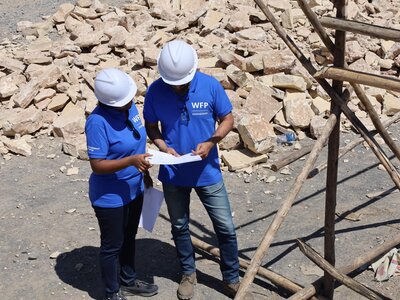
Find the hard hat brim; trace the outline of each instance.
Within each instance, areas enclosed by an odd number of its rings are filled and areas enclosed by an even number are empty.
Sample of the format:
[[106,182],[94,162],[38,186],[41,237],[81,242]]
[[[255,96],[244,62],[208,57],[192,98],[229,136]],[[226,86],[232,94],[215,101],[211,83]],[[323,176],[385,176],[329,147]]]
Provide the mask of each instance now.
[[137,91],[137,87],[133,79],[129,75],[125,73],[126,77],[127,76],[129,83],[130,89],[126,97],[115,103],[110,103],[106,101],[101,101],[104,99],[98,99],[99,101],[100,102],[106,105],[113,107],[122,107],[129,103],[134,97],[135,96]]
[[193,67],[190,73],[186,76],[185,77],[178,80],[174,80],[168,77],[166,73],[162,68],[160,64],[158,62],[158,70],[163,81],[168,84],[171,85],[182,85],[187,83],[191,81],[194,77],[197,70],[198,63],[198,59],[196,51],[193,49],[194,54],[194,58],[195,58]]

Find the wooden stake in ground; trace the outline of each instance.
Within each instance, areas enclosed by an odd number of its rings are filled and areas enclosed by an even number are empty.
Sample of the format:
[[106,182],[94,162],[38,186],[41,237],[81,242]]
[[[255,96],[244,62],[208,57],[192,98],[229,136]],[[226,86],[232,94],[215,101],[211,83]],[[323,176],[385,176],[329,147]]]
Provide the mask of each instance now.
[[[331,101],[331,113],[338,109],[337,118],[337,122],[329,138],[328,149],[326,189],[325,200],[325,220],[324,249],[324,254],[325,258],[331,265],[335,266],[335,217],[337,197],[338,158],[340,141],[340,109],[335,102]],[[343,67],[345,60],[345,53],[346,33],[342,31],[335,31],[335,38],[334,65],[338,67]],[[324,274],[324,288],[323,295],[329,299],[333,299],[334,289],[334,279],[329,272],[325,271]],[[345,18],[346,14],[346,7],[345,0],[336,0],[337,18]],[[338,95],[342,95],[343,83],[342,81],[333,80],[332,87]]]
[[298,239],[297,241],[299,245],[300,250],[312,261],[316,264],[322,269],[351,289],[362,295],[367,298],[373,300],[388,300],[391,299],[381,295],[374,291],[369,289],[360,283],[351,278],[345,274],[342,273],[336,269],[331,265],[323,258],[313,249],[305,243]]

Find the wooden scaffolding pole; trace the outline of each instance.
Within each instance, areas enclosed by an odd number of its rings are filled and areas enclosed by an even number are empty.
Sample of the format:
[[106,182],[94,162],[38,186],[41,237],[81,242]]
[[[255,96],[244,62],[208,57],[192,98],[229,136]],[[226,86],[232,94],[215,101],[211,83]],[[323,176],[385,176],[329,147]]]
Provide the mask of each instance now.
[[[257,273],[260,276],[279,286],[284,288],[291,292],[295,293],[303,289],[301,286],[287,278],[268,269],[260,267]],[[218,248],[211,245],[194,237],[191,237],[192,242],[195,247],[215,257],[220,258],[220,252]],[[239,263],[242,268],[247,269],[250,263],[246,260],[239,258]]]
[[321,151],[327,141],[330,134],[337,120],[336,118],[336,114],[331,114],[329,117],[321,135],[316,142],[302,170],[296,179],[287,197],[282,204],[265,234],[251,261],[237,293],[234,299],[243,299],[249,286],[253,281],[256,274],[261,265],[263,257],[271,244],[273,239],[289,211],[294,201],[307,177],[309,172],[313,166]]
[[384,300],[382,299],[388,300],[390,299],[370,289],[343,273],[334,268],[331,264],[321,257],[319,253],[318,253],[312,248],[304,242],[298,239],[297,241],[300,249],[307,257],[319,267],[336,279],[351,289],[369,299],[374,300]]
[[[354,140],[345,146],[341,149],[340,148],[339,159],[349,152],[351,150],[364,141],[363,137],[359,137]],[[327,167],[327,163],[326,162],[319,165],[312,170],[309,175],[308,178],[312,178],[318,174]],[[398,112],[389,119],[383,122],[383,125],[385,128],[390,126],[393,123],[399,120],[400,118],[400,112]],[[376,130],[373,134],[375,135],[377,133]]]
[[400,80],[393,78],[352,70],[348,69],[333,67],[324,67],[314,75],[314,78],[321,78],[339,80],[347,81],[351,83],[356,83],[395,91],[400,92]]
[[[328,94],[331,98],[341,109],[348,119],[359,132],[371,148],[374,153],[381,162],[397,187],[400,189],[400,175],[397,170],[390,161],[374,138],[371,135],[368,130],[364,125],[349,108],[340,96],[336,93],[325,79],[315,79]],[[306,58],[299,48],[285,31],[269,9],[261,0],[254,0],[269,20],[282,40],[286,43],[289,48],[310,74],[313,75],[317,72],[310,60]]]
[[383,39],[388,40],[392,40],[400,43],[400,30],[393,29],[365,23],[360,22],[351,20],[347,20],[339,19],[331,17],[321,17],[319,20],[324,27],[342,31],[347,31],[355,33]]
[[[386,253],[393,248],[400,245],[400,233],[382,244],[377,246],[369,251],[360,255],[350,264],[346,266],[338,269],[343,273],[348,274],[374,261],[379,258],[382,254]],[[293,295],[287,300],[304,300],[308,299],[317,293],[320,286],[323,278],[320,278],[307,287]]]
[[[331,104],[331,112],[335,111],[335,107],[339,112],[337,115],[337,122],[330,136],[328,145],[327,174],[325,200],[324,241],[324,258],[333,266],[335,266],[335,217],[337,197],[338,158],[340,141],[340,110],[336,103],[332,101]],[[342,31],[336,31],[335,38],[334,65],[340,67],[344,66],[345,58],[345,53],[346,33]],[[324,271],[323,295],[329,299],[333,299],[335,281],[333,276],[325,270]],[[345,0],[338,0],[336,3],[337,15],[336,13],[337,18],[346,18],[346,7]],[[338,95],[342,95],[343,83],[342,81],[333,80],[332,87]]]
[[[304,181],[310,169],[315,162],[317,155],[316,151],[319,151],[323,145],[321,141],[325,142],[331,130],[336,122],[336,117],[333,113],[328,120],[325,128],[332,126],[329,131],[327,136],[321,136],[310,155],[308,160],[302,171],[296,179],[294,186],[275,217],[256,251],[239,289],[235,297],[238,300],[243,299],[249,286],[252,282],[255,276],[263,258],[268,249],[271,244],[272,240],[287,214]],[[326,80],[322,79],[317,79],[321,86],[326,91],[333,101],[337,103],[350,121],[365,139],[381,162],[395,183],[396,187],[400,189],[400,175],[383,152],[378,144],[369,133],[367,129],[362,123],[348,107],[344,101],[340,97],[332,88]],[[311,75],[315,74],[316,70],[311,63],[287,34],[268,8],[261,0],[254,0],[271,23],[282,40],[286,43],[289,48]]]
[[[355,83],[351,83],[352,87],[353,87],[356,94],[365,107],[376,129],[383,139],[399,160],[400,160],[400,150],[388,133],[385,128],[382,124],[380,120],[378,115],[374,109],[370,101],[366,95],[363,89],[360,85]],[[301,8],[319,36],[329,51],[334,55],[335,47],[333,43],[327,34],[322,25],[319,21],[315,13],[311,9],[305,0],[296,0]],[[347,64],[344,65],[347,66]]]

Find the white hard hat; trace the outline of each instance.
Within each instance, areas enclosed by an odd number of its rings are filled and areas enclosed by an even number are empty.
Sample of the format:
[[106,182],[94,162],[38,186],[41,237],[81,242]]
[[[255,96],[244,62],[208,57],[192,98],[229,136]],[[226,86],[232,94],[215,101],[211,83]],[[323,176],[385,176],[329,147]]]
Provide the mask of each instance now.
[[136,93],[137,87],[133,79],[129,75],[122,71],[118,69],[114,68],[105,68],[96,76],[94,84],[94,92],[97,99],[102,103],[109,106],[116,107],[121,107],[125,105],[131,101]]
[[189,45],[185,42],[181,40],[174,40],[169,42],[163,47],[157,61],[158,70],[163,81],[168,84],[173,85],[182,85],[187,83],[191,81],[195,75],[198,63],[198,58],[196,52],[193,47]]

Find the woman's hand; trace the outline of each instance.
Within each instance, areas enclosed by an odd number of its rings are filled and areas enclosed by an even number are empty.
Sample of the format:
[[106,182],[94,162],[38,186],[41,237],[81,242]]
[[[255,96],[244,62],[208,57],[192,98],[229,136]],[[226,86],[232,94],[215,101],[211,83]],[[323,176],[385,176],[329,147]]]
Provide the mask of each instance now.
[[151,164],[146,158],[152,156],[151,154],[147,153],[143,154],[140,154],[131,156],[131,165],[135,166],[140,172],[144,172],[148,170],[152,165]]

